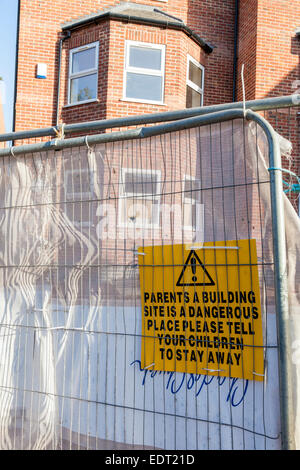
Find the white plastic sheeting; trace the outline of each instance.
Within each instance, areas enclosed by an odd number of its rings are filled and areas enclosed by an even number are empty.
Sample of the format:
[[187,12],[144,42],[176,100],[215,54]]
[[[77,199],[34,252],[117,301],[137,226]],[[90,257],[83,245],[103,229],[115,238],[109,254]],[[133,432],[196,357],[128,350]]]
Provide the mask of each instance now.
[[[3,158],[0,163],[0,234],[0,449],[119,449],[128,448],[193,449],[280,449],[280,421],[276,316],[274,301],[274,281],[267,143],[258,127],[240,120],[140,140],[111,143],[88,150],[84,147],[54,152]],[[224,377],[141,370],[141,335],[142,315],[136,249],[141,246],[191,242],[200,237],[192,221],[196,202],[204,208],[204,241],[212,241],[256,238],[264,333],[265,377],[263,382]],[[294,349],[299,335],[299,221],[286,199],[286,211],[291,312]],[[186,179],[198,182],[192,196],[183,186]],[[294,376],[298,390],[299,365]]]

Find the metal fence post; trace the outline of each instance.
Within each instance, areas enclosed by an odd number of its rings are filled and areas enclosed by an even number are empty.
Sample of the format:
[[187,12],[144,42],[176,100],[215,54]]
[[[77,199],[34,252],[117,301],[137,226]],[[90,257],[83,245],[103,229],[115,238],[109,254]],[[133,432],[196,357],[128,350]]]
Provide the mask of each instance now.
[[247,117],[259,124],[265,132],[268,140],[269,148],[269,164],[271,201],[272,215],[273,245],[275,280],[275,297],[277,312],[277,317],[279,349],[279,369],[281,414],[282,444],[282,450],[295,450],[294,433],[293,404],[292,389],[292,363],[290,355],[289,313],[288,298],[286,249],[285,226],[283,199],[283,190],[281,166],[281,155],[277,136],[271,125],[262,117],[251,111],[247,111]]

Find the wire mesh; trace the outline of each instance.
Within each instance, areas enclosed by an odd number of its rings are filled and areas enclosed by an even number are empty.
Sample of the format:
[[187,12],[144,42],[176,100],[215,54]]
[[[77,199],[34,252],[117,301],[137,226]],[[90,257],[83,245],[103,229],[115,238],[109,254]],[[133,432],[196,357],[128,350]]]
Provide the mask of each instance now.
[[[264,164],[268,157],[268,147],[260,128],[241,119],[157,136],[145,139],[115,142],[88,148],[84,147],[2,158],[0,179],[2,246],[0,252],[0,286],[3,298],[0,324],[2,361],[0,371],[0,448],[5,449],[191,449],[280,449],[280,421],[278,375],[278,352],[274,290],[274,264],[272,248],[271,210],[269,198],[269,176]],[[209,241],[216,248],[221,240],[223,245],[250,239],[256,239],[257,259],[245,263],[252,281],[252,270],[258,269],[263,326],[264,381],[228,376],[203,370],[183,371],[150,368],[142,366],[142,349],[144,345],[141,270],[150,270],[153,284],[162,271],[161,294],[167,296],[167,278],[173,285],[173,292],[177,291],[176,268],[184,269],[187,252],[184,246]],[[169,247],[175,257],[175,247],[181,246],[182,254],[179,263],[144,259],[142,254],[154,246]],[[220,278],[217,269],[217,253],[215,249],[213,261],[201,261],[218,286],[228,283],[230,264],[226,257],[224,278]],[[245,271],[237,250],[237,284],[242,283]],[[209,342],[203,338],[199,348],[208,354]],[[222,348],[232,347],[223,341]]]
[[[287,108],[280,104],[280,98],[276,106],[276,99],[273,99],[274,103],[268,103],[268,100],[257,101],[246,103],[247,107],[252,103],[253,108],[258,107],[262,114],[271,124],[278,133],[286,139],[291,142],[291,147],[287,152],[283,152],[283,167],[291,172],[286,174],[285,175],[285,191],[297,212],[299,212],[299,192],[297,184],[297,179],[291,173],[295,173],[297,176],[299,159],[299,133],[297,132],[299,120],[297,102],[295,97],[287,97],[295,104],[289,104]],[[123,119],[123,123],[115,124],[113,128],[105,127],[105,120],[98,123],[102,123],[100,127],[90,131],[85,127],[85,131],[77,132],[73,131],[67,136],[82,136],[94,134],[115,132],[116,131],[123,131],[129,129],[137,129],[137,124],[131,125],[130,120]],[[2,143],[3,146],[17,145],[17,146],[44,142],[45,143],[49,141],[49,137],[38,137],[18,138],[13,142]],[[148,117],[149,123],[146,118],[143,122],[143,126],[147,127],[155,125],[159,122],[159,117],[164,115],[157,115],[157,121],[149,115]],[[57,129],[53,128],[51,129],[56,132],[56,138],[64,137],[64,124]],[[169,113],[172,120],[172,114]],[[213,111],[208,108],[209,112]],[[165,117],[161,117],[165,121]],[[265,101],[265,106],[262,102]],[[140,116],[141,120],[144,117]]]

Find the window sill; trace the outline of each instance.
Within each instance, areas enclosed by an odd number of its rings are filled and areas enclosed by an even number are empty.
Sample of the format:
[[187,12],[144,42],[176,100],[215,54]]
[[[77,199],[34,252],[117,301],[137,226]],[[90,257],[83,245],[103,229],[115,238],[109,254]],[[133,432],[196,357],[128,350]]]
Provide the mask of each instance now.
[[98,103],[101,101],[98,99],[94,99],[92,100],[88,100],[75,103],[68,104],[63,106],[63,109],[72,107],[76,106],[80,106],[86,104],[94,103]]
[[153,101],[141,100],[137,99],[124,98],[119,100],[119,101],[124,102],[135,103],[142,104],[146,104],[160,106],[166,106],[168,105],[162,102]]

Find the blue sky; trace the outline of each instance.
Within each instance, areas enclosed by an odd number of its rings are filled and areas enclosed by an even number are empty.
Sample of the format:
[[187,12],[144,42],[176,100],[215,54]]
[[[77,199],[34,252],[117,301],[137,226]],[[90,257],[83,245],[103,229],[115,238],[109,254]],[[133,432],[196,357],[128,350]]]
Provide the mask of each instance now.
[[0,52],[0,75],[3,79],[5,84],[4,111],[5,123],[7,132],[11,131],[12,127],[14,92],[15,68],[16,35],[17,25],[18,0],[0,0],[0,45],[1,43]]

